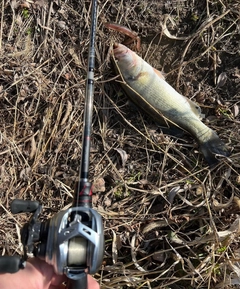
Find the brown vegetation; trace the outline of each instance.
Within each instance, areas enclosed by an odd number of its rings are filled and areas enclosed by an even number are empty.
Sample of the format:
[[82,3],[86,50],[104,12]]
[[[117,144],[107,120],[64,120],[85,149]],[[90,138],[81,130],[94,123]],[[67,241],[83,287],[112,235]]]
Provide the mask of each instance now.
[[[96,79],[90,173],[95,184],[94,207],[104,218],[106,246],[105,257],[101,270],[96,276],[103,288],[233,288],[240,285],[239,246],[240,223],[239,214],[240,209],[239,140],[240,59],[239,17],[240,5],[238,0],[206,1],[100,0],[96,49]],[[74,184],[77,179],[81,152],[81,141],[91,8],[90,1],[2,0],[0,11],[0,189],[1,196],[0,219],[0,246],[1,254],[21,253],[19,229],[28,219],[27,215],[13,216],[9,210],[9,203],[16,198],[39,200],[44,206],[45,218],[49,217],[72,202]],[[215,169],[209,169],[192,137],[186,134],[180,139],[162,133],[157,124],[130,102],[114,78],[109,52],[112,41],[122,41],[122,36],[103,27],[103,22],[115,22],[126,26],[139,33],[142,43],[141,56],[154,67],[165,72],[167,81],[181,93],[198,102],[206,117],[204,121],[233,149],[230,159],[222,159]]]

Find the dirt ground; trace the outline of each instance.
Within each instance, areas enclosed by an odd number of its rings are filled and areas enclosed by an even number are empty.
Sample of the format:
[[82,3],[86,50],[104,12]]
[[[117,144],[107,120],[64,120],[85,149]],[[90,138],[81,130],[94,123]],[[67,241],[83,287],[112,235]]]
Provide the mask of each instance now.
[[[105,237],[105,256],[101,269],[95,276],[103,288],[163,288],[168,289],[189,288],[240,288],[240,248],[239,244],[240,224],[239,123],[240,81],[240,4],[238,0],[180,0],[176,1],[138,0],[98,0],[98,23],[96,45],[95,89],[90,164],[90,173],[94,186],[93,207],[103,216]],[[0,7],[0,202],[0,251],[2,255],[22,254],[19,229],[29,219],[29,215],[12,215],[9,209],[11,201],[16,198],[39,200],[44,206],[43,220],[71,205],[81,157],[84,99],[91,14],[91,1],[1,0]],[[124,36],[103,27],[105,22],[119,23],[138,33],[142,43],[139,55],[156,68],[164,72],[166,79],[176,90],[199,104],[205,117],[202,121],[216,131],[232,152],[230,158],[220,158],[219,165],[210,170],[195,140],[187,133],[178,138],[163,133],[156,122],[130,101],[116,80],[110,57],[110,47],[113,42],[123,42]]]

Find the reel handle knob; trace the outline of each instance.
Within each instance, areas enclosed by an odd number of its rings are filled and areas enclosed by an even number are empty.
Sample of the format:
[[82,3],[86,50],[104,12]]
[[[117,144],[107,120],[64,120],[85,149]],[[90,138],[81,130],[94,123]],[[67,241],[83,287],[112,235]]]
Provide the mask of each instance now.
[[9,273],[15,273],[19,271],[19,269],[23,269],[24,268],[24,264],[22,261],[20,256],[1,256],[0,259],[0,274]]
[[37,201],[32,201],[26,200],[16,199],[12,201],[11,206],[11,212],[14,214],[29,212],[34,212],[38,209],[39,205],[39,202]]

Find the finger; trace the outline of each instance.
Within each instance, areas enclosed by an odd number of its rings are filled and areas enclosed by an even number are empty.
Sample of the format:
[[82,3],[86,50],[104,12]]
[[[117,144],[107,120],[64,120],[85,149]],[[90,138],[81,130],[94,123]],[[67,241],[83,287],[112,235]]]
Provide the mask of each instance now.
[[52,277],[51,284],[51,285],[56,286],[58,286],[64,282],[68,281],[67,280],[67,277],[64,275],[56,275],[56,274]]
[[87,276],[88,280],[88,288],[91,289],[100,289],[100,286],[98,282],[90,275]]
[[42,275],[42,280],[43,284],[42,288],[47,288],[51,285],[59,287],[60,285],[61,284],[67,280],[66,276],[64,275],[59,275],[55,274],[53,267],[45,262],[39,259],[33,258],[34,259],[29,259],[29,263]]

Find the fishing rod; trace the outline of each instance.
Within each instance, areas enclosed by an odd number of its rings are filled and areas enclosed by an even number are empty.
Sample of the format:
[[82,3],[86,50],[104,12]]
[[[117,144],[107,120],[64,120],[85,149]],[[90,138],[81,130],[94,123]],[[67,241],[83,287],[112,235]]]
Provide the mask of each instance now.
[[25,224],[21,230],[21,241],[23,245],[23,256],[4,256],[0,257],[0,273],[13,273],[25,268],[28,255],[32,254],[53,266],[55,273],[61,275],[65,274],[68,278],[68,289],[87,289],[87,274],[93,274],[97,272],[102,263],[104,250],[104,243],[103,224],[102,219],[99,213],[92,209],[92,195],[91,184],[89,180],[90,144],[93,108],[94,88],[95,48],[95,41],[97,21],[97,0],[92,0],[92,6],[90,38],[88,56],[88,65],[85,96],[84,121],[83,129],[81,163],[79,171],[79,181],[76,185],[72,207],[67,210],[60,211],[50,219],[43,222],[38,220],[39,216],[42,211],[42,205],[37,201],[22,200],[16,199],[11,204],[11,212],[14,214],[30,212],[32,216],[29,222]]
[[89,164],[91,132],[92,122],[93,105],[94,89],[94,79],[95,57],[95,41],[97,22],[97,0],[92,0],[92,10],[91,23],[90,38],[88,56],[88,66],[85,96],[84,120],[83,127],[82,153],[81,158],[81,165],[79,171],[79,181],[76,186],[74,204],[76,206],[81,206],[85,207],[92,206],[92,202],[91,183],[89,183]]

